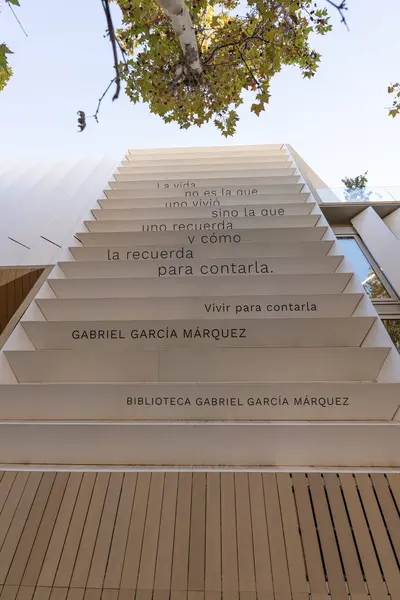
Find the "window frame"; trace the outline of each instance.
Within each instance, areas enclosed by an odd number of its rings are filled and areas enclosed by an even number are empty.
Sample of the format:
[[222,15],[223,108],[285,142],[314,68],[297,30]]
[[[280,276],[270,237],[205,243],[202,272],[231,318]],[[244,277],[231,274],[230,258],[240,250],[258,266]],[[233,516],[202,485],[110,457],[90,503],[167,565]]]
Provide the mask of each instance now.
[[365,257],[390,296],[389,298],[377,298],[373,299],[368,296],[374,305],[400,304],[400,300],[384,273],[374,258],[361,238],[357,233],[352,231],[346,232],[341,227],[342,231],[334,232],[337,240],[338,240],[340,244],[340,239],[354,239]]

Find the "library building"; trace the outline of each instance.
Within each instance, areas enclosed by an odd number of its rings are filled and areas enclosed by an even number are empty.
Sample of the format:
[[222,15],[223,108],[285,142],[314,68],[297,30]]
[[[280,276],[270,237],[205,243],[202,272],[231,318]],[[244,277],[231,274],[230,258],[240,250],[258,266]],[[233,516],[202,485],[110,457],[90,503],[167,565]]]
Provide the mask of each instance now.
[[330,189],[290,144],[128,150],[123,158],[8,164],[0,177],[0,587],[0,600],[400,600],[400,188]]

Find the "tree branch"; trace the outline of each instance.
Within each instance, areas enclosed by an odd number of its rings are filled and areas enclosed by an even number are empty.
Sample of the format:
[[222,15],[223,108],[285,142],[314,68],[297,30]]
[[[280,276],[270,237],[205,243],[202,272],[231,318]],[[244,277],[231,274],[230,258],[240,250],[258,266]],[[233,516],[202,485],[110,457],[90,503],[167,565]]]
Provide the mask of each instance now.
[[338,4],[332,0],[326,0],[330,5],[337,9],[341,17],[341,21],[346,27],[349,31],[349,29],[344,13],[344,11],[348,10],[348,6],[347,8],[346,3],[347,0],[343,0]]
[[[93,118],[98,122],[98,114],[103,100],[113,83],[116,83],[116,78],[115,78],[110,81],[110,82],[100,98],[99,98],[97,107],[96,112],[92,115],[90,116]],[[114,97],[113,100],[115,99]]]
[[114,67],[116,75],[106,90],[105,94],[100,98],[102,99],[107,92],[111,84],[115,82],[116,86],[116,90],[112,99],[114,101],[119,97],[121,85],[121,76],[119,66],[117,45],[117,41],[114,27],[109,6],[109,0],[101,0],[104,12],[106,17],[108,30],[110,41],[112,47],[114,63]]
[[237,49],[246,68],[256,85],[258,89],[261,89],[261,86],[258,80],[255,76],[252,70],[247,63],[244,57],[242,52],[241,52],[240,48],[237,48]]
[[28,35],[22,24],[18,18],[18,17],[9,1],[10,0],[6,0],[7,3],[12,13],[19,25],[24,34],[28,37]]

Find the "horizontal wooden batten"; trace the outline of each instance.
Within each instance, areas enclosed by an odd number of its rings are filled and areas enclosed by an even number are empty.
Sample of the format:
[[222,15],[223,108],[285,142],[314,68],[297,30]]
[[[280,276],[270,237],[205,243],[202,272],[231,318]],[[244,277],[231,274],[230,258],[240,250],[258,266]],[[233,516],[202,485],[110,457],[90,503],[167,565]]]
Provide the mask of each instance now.
[[67,277],[78,278],[101,278],[144,277],[157,278],[194,277],[237,276],[244,275],[272,276],[276,274],[305,274],[318,273],[323,274],[335,272],[344,257],[340,255],[319,257],[292,257],[244,258],[230,259],[222,258],[218,259],[208,258],[200,260],[196,259],[157,261],[119,261],[115,260],[103,261],[81,261],[59,262],[58,265]]
[[108,208],[94,209],[91,211],[96,220],[129,220],[185,218],[222,218],[233,219],[246,217],[256,219],[266,217],[273,218],[277,217],[290,216],[309,215],[315,206],[316,202],[305,202],[279,205],[257,205],[229,206],[220,207],[216,206],[198,207],[166,207],[140,208],[126,209]]
[[168,158],[205,157],[223,157],[246,156],[251,157],[259,154],[265,156],[288,154],[283,144],[260,144],[258,145],[222,146],[183,147],[165,148],[137,149],[129,149],[127,153],[127,158],[148,158],[152,160],[160,158]]
[[367,423],[341,422],[309,423],[305,422],[233,423],[208,424],[203,422],[187,424],[167,423],[137,424],[121,424],[110,421],[101,424],[93,423],[28,424],[8,423],[0,424],[0,453],[3,463],[34,464],[148,466],[212,466],[251,467],[258,466],[303,467],[308,464],[314,467],[397,467],[400,461],[400,426],[392,423],[372,422]]
[[128,421],[172,421],[176,420],[191,421],[265,421],[306,420],[319,421],[384,420],[391,421],[400,404],[399,384],[380,383],[314,382],[206,383],[131,383],[74,384],[35,384],[5,385],[0,386],[2,405],[1,421],[19,420],[30,421],[52,421],[56,420],[89,421],[115,420]]
[[[287,164],[283,168],[257,169],[250,168],[246,169],[239,169],[233,168],[229,170],[218,171],[213,171],[211,166],[206,172],[194,173],[192,176],[187,173],[180,173],[178,168],[171,172],[160,171],[144,173],[141,170],[129,171],[124,170],[114,174],[115,181],[111,180],[108,184],[114,189],[129,189],[129,184],[134,184],[135,187],[140,184],[144,186],[156,184],[163,189],[165,182],[174,187],[180,187],[185,181],[189,181],[197,186],[211,185],[215,180],[232,183],[243,182],[247,185],[248,180],[260,181],[275,183],[290,183],[299,179],[300,175],[296,174],[296,168]],[[127,184],[120,187],[121,183]]]
[[309,295],[311,294],[284,296],[211,296],[206,298],[198,297],[178,297],[174,298],[162,297],[134,298],[101,298],[37,299],[36,302],[46,319],[50,321],[78,321],[150,319],[156,315],[158,319],[183,319],[187,318],[208,319],[219,319],[223,316],[228,318],[289,319],[300,317],[314,318],[323,317],[348,317],[352,315],[362,297],[360,293],[356,294]]
[[252,160],[218,160],[200,163],[196,161],[179,161],[179,163],[167,159],[165,162],[157,161],[153,161],[149,164],[143,163],[138,164],[132,161],[123,160],[114,175],[117,180],[119,175],[132,174],[154,174],[162,176],[169,173],[176,174],[176,178],[199,175],[206,178],[208,173],[212,174],[218,172],[230,175],[233,172],[240,173],[244,171],[252,171],[256,172],[283,169],[294,169],[292,160],[285,156],[281,156],[280,160],[277,156],[275,160],[254,159]]
[[330,294],[341,293],[349,282],[353,274],[348,273],[274,275],[263,277],[250,275],[246,276],[181,277],[149,278],[151,277],[135,278],[130,277],[120,278],[113,278],[111,283],[108,278],[80,278],[48,279],[48,283],[58,298],[64,298],[116,298],[177,297],[206,297],[215,296],[216,289],[220,295],[234,296],[239,295],[251,295]]
[[98,203],[102,208],[111,209],[132,209],[143,208],[147,209],[156,208],[196,208],[205,207],[207,208],[229,206],[238,206],[242,207],[248,204],[255,206],[263,205],[268,206],[272,204],[280,205],[285,204],[296,204],[303,203],[310,199],[311,195],[307,192],[299,192],[290,194],[264,194],[254,195],[249,198],[248,202],[241,196],[221,196],[215,197],[211,196],[193,197],[182,198],[181,196],[174,198],[173,197],[141,198],[135,195],[130,198],[120,199],[99,199]]
[[161,350],[129,350],[117,351],[57,349],[28,351],[4,351],[17,380],[23,383],[66,382],[99,382],[164,381],[174,382],[201,381],[206,382],[241,381],[245,382],[270,381],[375,381],[390,349],[379,347],[325,348],[211,348],[193,349],[185,348]]
[[318,222],[320,218],[320,214],[310,214],[312,215],[267,217],[250,218],[229,218],[225,219],[201,218],[178,218],[152,219],[148,221],[122,220],[117,220],[85,221],[84,224],[89,232],[122,232],[131,231],[161,233],[168,231],[175,232],[183,232],[204,231],[212,232],[219,231],[235,231],[238,229],[262,229],[267,230],[271,228],[304,227],[314,227]]
[[221,185],[215,182],[208,186],[199,187],[159,188],[115,189],[108,189],[104,190],[104,194],[108,199],[142,198],[186,198],[209,198],[230,197],[237,196],[243,199],[247,199],[262,195],[293,194],[304,191],[304,183],[285,183],[281,181],[275,185],[270,182],[262,184],[258,181],[256,185],[253,181],[248,186],[241,184],[225,184]]
[[134,247],[144,245],[156,245],[189,244],[190,246],[207,245],[214,247],[218,244],[238,247],[242,244],[253,243],[297,242],[310,241],[320,241],[328,230],[327,226],[299,227],[285,227],[280,228],[229,230],[217,230],[150,232],[139,231],[135,232],[77,232],[76,237],[85,246],[129,246]]
[[312,323],[306,318],[299,317],[294,319],[232,319],[222,316],[219,320],[174,319],[165,324],[163,320],[156,319],[137,321],[133,318],[128,321],[78,321],[72,322],[24,321],[22,325],[34,347],[40,350],[55,349],[81,349],[86,347],[89,351],[103,349],[108,351],[137,348],[143,349],[180,348],[213,348],[217,347],[238,348],[359,347],[377,317],[323,317],[314,319]]
[[290,243],[283,242],[250,244],[207,244],[191,246],[186,244],[182,246],[138,246],[134,248],[127,247],[100,247],[78,246],[70,247],[69,250],[76,261],[101,261],[114,260],[117,256],[119,261],[147,261],[151,262],[155,260],[183,260],[188,254],[196,258],[208,257],[215,258],[221,258],[225,257],[232,258],[250,258],[254,256],[263,257],[316,257],[326,256],[331,249],[334,242],[330,239],[325,241]]

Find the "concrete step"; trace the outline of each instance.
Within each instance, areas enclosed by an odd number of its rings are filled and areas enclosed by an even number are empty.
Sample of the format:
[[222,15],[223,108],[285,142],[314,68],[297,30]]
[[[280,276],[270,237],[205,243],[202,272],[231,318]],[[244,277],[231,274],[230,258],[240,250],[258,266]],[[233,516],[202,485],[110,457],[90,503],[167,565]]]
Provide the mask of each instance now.
[[312,215],[267,217],[250,218],[229,218],[225,219],[203,218],[179,218],[152,219],[151,221],[119,220],[84,221],[85,226],[89,232],[118,232],[137,231],[162,233],[167,231],[176,232],[211,231],[217,231],[226,230],[227,232],[239,229],[262,229],[266,230],[274,228],[303,227],[315,227],[320,218],[320,214],[310,214]]
[[104,349],[108,351],[138,348],[142,349],[223,347],[230,348],[266,348],[359,347],[377,318],[373,317],[326,317],[316,318],[311,321],[307,318],[255,319],[226,318],[197,320],[191,319],[175,319],[168,322],[154,318],[140,321],[133,319],[128,321],[116,320],[59,322],[49,321],[22,321],[22,326],[35,348],[40,350],[55,349],[82,349],[86,348],[90,351]]
[[400,383],[302,382],[218,383],[171,383],[167,382],[151,383],[132,382],[128,383],[74,384],[61,383],[2,385],[0,389],[2,421],[44,421],[63,420],[82,421],[89,420],[136,421],[149,420],[162,421],[192,420],[209,421],[313,421],[392,420],[400,404]]
[[164,218],[168,219],[185,218],[223,218],[227,219],[234,218],[254,218],[267,217],[271,218],[287,216],[309,215],[315,206],[315,202],[305,202],[303,203],[295,203],[280,205],[255,205],[235,206],[213,207],[199,207],[163,208],[159,207],[147,208],[124,209],[108,208],[95,209],[91,211],[96,220],[113,220],[158,219]]
[[[173,197],[141,198],[135,195],[130,198],[114,199],[102,199],[98,200],[98,204],[103,208],[119,209],[152,208],[198,208],[202,207],[209,208],[223,206],[241,206],[247,205],[247,200],[240,196],[222,196],[190,197],[182,198],[182,196]],[[248,203],[252,206],[264,205],[262,206],[290,204],[299,204],[311,199],[311,195],[307,192],[298,192],[291,194],[265,194],[253,195],[248,199]]]
[[58,298],[94,298],[98,297],[109,298],[184,297],[201,297],[205,298],[215,296],[216,290],[221,296],[254,295],[328,294],[341,294],[353,275],[353,273],[330,273],[330,274],[272,275],[266,277],[256,275],[199,277],[174,277],[154,278],[146,277],[110,279],[106,278],[48,279],[48,283]]
[[311,294],[284,296],[235,296],[185,297],[111,298],[97,298],[37,299],[36,302],[46,319],[50,321],[79,321],[149,319],[156,317],[160,319],[218,319],[222,317],[244,319],[295,319],[302,316],[311,319],[322,317],[351,317],[362,297],[361,293],[355,294],[309,295]]
[[176,164],[176,162],[167,161],[160,165],[158,161],[154,164],[139,164],[124,160],[121,166],[116,169],[115,176],[118,180],[118,176],[128,174],[156,175],[156,178],[162,178],[170,174],[175,178],[179,179],[201,175],[202,178],[212,177],[216,172],[223,176],[228,176],[234,173],[256,173],[273,171],[285,169],[293,169],[293,162],[284,156],[279,160],[269,161],[264,160],[250,161],[209,162],[208,164],[182,163]]
[[92,261],[123,260],[138,262],[160,260],[183,260],[191,257],[202,258],[208,257],[213,258],[250,258],[254,256],[261,257],[319,257],[326,256],[333,246],[333,240],[292,243],[263,243],[253,244],[249,243],[239,244],[213,244],[174,246],[138,246],[132,250],[129,246],[123,247],[90,247],[76,246],[68,248],[76,261]]
[[331,273],[335,272],[343,258],[342,254],[322,257],[274,257],[238,258],[234,259],[218,258],[196,259],[153,261],[120,261],[116,260],[100,261],[80,261],[58,262],[59,266],[65,275],[72,278],[96,278],[107,277],[111,278],[132,277],[186,277],[248,275],[254,275],[265,276],[273,274],[290,274]]
[[200,187],[188,186],[179,188],[171,187],[158,188],[155,186],[151,188],[109,189],[104,190],[105,197],[110,199],[139,198],[172,198],[193,199],[191,198],[217,199],[224,197],[232,198],[234,195],[240,197],[243,201],[248,200],[260,195],[268,195],[293,194],[304,191],[304,184],[295,182],[291,183],[285,183],[282,180],[278,183],[274,184],[270,181],[267,183],[261,183],[258,179],[257,184],[252,180],[248,186],[242,184],[230,185],[226,183],[219,185],[214,181],[211,185]]
[[103,232],[99,233],[89,232],[76,232],[76,237],[85,246],[99,247],[126,246],[135,247],[148,244],[153,246],[172,245],[206,246],[216,248],[219,244],[223,247],[238,247],[243,244],[252,243],[290,243],[320,241],[328,230],[327,226],[301,227],[284,227],[280,228],[229,230],[174,231],[158,232]]
[[217,422],[213,424],[196,421],[188,424],[152,422],[128,424],[110,421],[101,423],[6,423],[0,424],[0,455],[3,463],[29,464],[150,466],[215,466],[250,467],[254,466],[305,467],[375,467],[398,467],[400,460],[400,424],[373,421],[368,423],[348,422],[275,422],[243,423]]
[[167,381],[171,382],[198,381],[245,381],[249,382],[266,381],[375,381],[388,354],[390,348],[376,347],[334,348],[218,348],[151,350],[97,351],[56,349],[47,350],[5,351],[5,355],[18,381],[24,383],[65,382],[98,382]]
[[215,185],[228,187],[233,186],[242,186],[275,185],[297,183],[300,181],[300,175],[296,173],[296,168],[287,167],[282,169],[272,169],[264,171],[260,170],[254,170],[239,172],[235,169],[223,172],[214,172],[210,171],[191,178],[187,176],[181,177],[173,173],[165,173],[144,174],[140,172],[136,174],[131,173],[123,174],[114,174],[114,179],[107,182],[112,189],[144,189],[148,188],[165,189],[175,189],[205,187],[211,187]]

